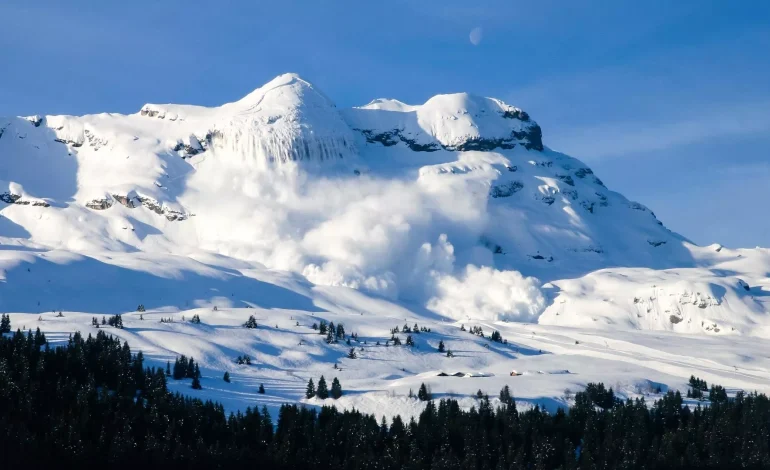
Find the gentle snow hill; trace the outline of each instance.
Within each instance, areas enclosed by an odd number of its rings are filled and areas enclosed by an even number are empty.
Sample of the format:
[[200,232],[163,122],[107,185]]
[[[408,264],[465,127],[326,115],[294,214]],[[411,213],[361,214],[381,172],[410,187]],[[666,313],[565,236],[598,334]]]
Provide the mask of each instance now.
[[[237,350],[275,356],[259,358],[265,369],[243,375],[255,380],[271,369],[286,388],[277,399],[297,399],[309,374],[327,370],[350,349],[318,344],[309,352],[296,351],[300,333],[248,333],[238,328],[252,310],[283,329],[316,316],[346,322],[375,341],[405,319],[431,325],[437,331],[418,353],[395,349],[373,351],[371,376],[347,376],[360,393],[350,405],[378,407],[377,394],[397,390],[393,399],[412,406],[400,393],[427,380],[442,394],[453,388],[430,377],[444,367],[495,374],[488,391],[508,380],[507,369],[579,371],[572,374],[524,374],[523,394],[536,401],[548,396],[563,404],[560,389],[610,377],[632,384],[652,383],[681,388],[696,361],[695,351],[711,364],[699,371],[706,379],[737,387],[764,389],[768,371],[762,342],[749,337],[769,337],[770,250],[700,247],[666,228],[647,207],[607,188],[586,164],[546,147],[540,125],[525,111],[496,99],[460,93],[436,96],[417,106],[382,98],[357,108],[341,109],[313,85],[294,74],[284,74],[235,102],[212,108],[191,105],[147,104],[131,115],[0,117],[0,311],[13,313],[14,322],[58,333],[89,328],[91,315],[130,312],[145,304],[152,329],[127,317],[127,330],[115,331],[159,361],[183,352],[195,353],[210,374],[222,372]],[[483,340],[456,333],[458,322],[498,329],[520,338],[514,347],[538,354],[485,349]],[[441,338],[466,354],[450,363],[426,352]],[[182,326],[181,317],[200,312],[208,326]],[[608,361],[606,370],[591,376],[586,365],[600,359]],[[637,355],[643,346],[667,352],[643,360]],[[600,338],[598,349],[580,347],[586,336]],[[175,316],[177,324],[158,324],[161,315]],[[47,319],[61,309],[69,320]],[[608,347],[620,338],[626,343],[619,351]],[[741,334],[740,345],[729,339]]]

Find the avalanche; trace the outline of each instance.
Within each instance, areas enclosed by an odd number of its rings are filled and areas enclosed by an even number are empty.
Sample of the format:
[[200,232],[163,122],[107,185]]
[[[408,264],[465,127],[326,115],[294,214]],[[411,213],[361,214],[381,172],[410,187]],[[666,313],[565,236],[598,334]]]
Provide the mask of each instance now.
[[[92,315],[133,312],[140,303],[148,308],[143,321],[126,314],[126,330],[115,331],[161,364],[178,354],[194,355],[211,379],[230,368],[234,385],[204,380],[204,391],[236,408],[256,398],[250,391],[258,380],[278,392],[273,401],[301,399],[305,380],[344,360],[346,345],[325,345],[307,329],[314,317],[343,322],[367,340],[360,358],[339,372],[348,389],[367,392],[344,400],[351,406],[376,408],[385,399],[394,412],[411,413],[416,405],[402,395],[424,381],[445,394],[473,392],[482,385],[435,378],[439,371],[481,372],[491,394],[510,380],[509,369],[525,370],[517,394],[544,403],[564,403],[564,389],[613,377],[630,393],[682,385],[702,353],[712,362],[699,373],[733,387],[765,389],[769,370],[761,342],[750,337],[767,337],[770,251],[697,246],[663,226],[649,209],[607,188],[586,164],[545,146],[540,126],[524,111],[495,99],[461,93],[435,96],[420,106],[382,98],[358,108],[340,109],[313,85],[294,74],[284,74],[237,101],[214,108],[149,103],[130,115],[0,117],[0,311],[11,312],[14,326],[38,327],[53,334],[89,329]],[[414,350],[375,346],[404,321],[429,325],[435,331],[421,339]],[[462,324],[500,330],[511,342],[501,346],[459,331]],[[249,351],[263,367],[243,371],[233,368],[231,356]],[[256,332],[236,328],[255,311],[266,328]],[[441,337],[457,353],[455,359],[432,353]],[[597,362],[607,366],[600,375],[585,365]],[[202,326],[181,321],[200,313]],[[160,324],[158,319],[172,316],[177,322]]]

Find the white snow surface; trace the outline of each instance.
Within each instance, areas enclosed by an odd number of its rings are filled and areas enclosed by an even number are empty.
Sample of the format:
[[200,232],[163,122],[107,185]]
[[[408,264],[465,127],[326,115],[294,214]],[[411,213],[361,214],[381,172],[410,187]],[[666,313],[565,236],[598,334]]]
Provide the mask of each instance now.
[[[73,331],[93,332],[91,317],[125,312],[126,330],[110,329],[159,365],[179,354],[193,355],[204,369],[204,390],[196,393],[180,382],[174,388],[223,401],[231,409],[301,400],[307,378],[338,376],[349,393],[336,404],[378,413],[414,415],[421,405],[405,395],[424,381],[439,396],[464,397],[480,388],[492,395],[508,383],[520,399],[552,408],[568,403],[569,393],[590,381],[604,381],[631,397],[684,386],[691,373],[735,389],[770,391],[770,352],[762,340],[770,335],[770,250],[699,246],[665,228],[648,208],[606,188],[584,163],[542,145],[540,127],[526,112],[495,99],[464,94],[438,95],[419,106],[381,98],[361,107],[341,110],[315,87],[295,74],[284,74],[237,101],[217,107],[148,104],[132,115],[0,117],[0,312],[10,312],[14,327],[38,327],[60,341]],[[328,345],[308,327],[321,319],[344,323],[347,331],[359,333],[359,359],[347,359],[347,344]],[[433,332],[415,335],[418,348],[384,347],[390,329],[405,323],[430,327]],[[460,324],[499,330],[510,343],[500,344],[459,331]],[[256,359],[252,367],[234,365],[234,357],[246,353]],[[253,313],[262,327],[255,331],[239,327]],[[440,339],[456,354],[452,359],[434,351]],[[463,372],[476,377],[437,377],[441,373]],[[143,321],[135,311],[139,303],[148,307]],[[223,370],[231,371],[233,384],[221,381]],[[256,395],[257,384],[265,383],[267,395]],[[186,322],[197,312],[203,324]],[[175,323],[159,323],[160,317],[174,317]]]

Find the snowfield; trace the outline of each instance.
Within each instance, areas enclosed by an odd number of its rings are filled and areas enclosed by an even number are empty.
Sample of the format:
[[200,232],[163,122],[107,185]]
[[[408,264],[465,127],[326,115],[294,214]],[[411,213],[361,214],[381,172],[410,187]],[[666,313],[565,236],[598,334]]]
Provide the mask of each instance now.
[[[39,328],[61,342],[73,331],[94,332],[90,319],[123,312],[125,330],[106,327],[159,366],[184,353],[202,364],[204,391],[192,391],[186,381],[171,386],[188,393],[222,401],[229,409],[304,400],[306,380],[338,376],[347,392],[336,404],[378,414],[414,415],[421,405],[407,395],[424,381],[438,397],[453,396],[469,407],[477,389],[494,395],[507,383],[521,401],[555,409],[589,381],[603,381],[625,396],[653,396],[670,388],[683,389],[690,374],[731,388],[770,392],[769,361],[770,250],[698,246],[663,226],[648,208],[608,189],[586,164],[544,146],[541,128],[526,112],[495,99],[462,94],[438,95],[419,106],[381,98],[359,108],[341,109],[310,83],[291,73],[278,77],[238,101],[217,107],[147,104],[131,115],[0,117],[0,312],[11,312],[13,327]],[[357,333],[360,342],[329,344],[310,326],[322,320],[345,324],[346,333]],[[406,324],[430,328],[431,333],[412,334],[417,346],[384,346],[392,328]],[[482,327],[487,339],[460,330],[460,325]],[[436,351],[440,340],[455,354],[451,359]],[[255,359],[251,367],[234,363],[244,353]],[[491,331],[499,330],[508,344],[490,342]],[[251,314],[258,318],[258,329],[241,327]],[[220,379],[226,369],[233,379],[229,385]],[[197,313],[202,324],[188,322]],[[346,358],[352,346],[358,358]],[[262,382],[268,393],[255,393]],[[140,320],[139,303],[147,307]]]

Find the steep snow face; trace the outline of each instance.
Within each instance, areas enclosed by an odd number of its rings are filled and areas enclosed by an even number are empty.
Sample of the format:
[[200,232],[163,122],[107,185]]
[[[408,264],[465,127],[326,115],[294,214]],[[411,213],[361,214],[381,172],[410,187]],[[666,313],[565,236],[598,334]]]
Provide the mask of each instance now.
[[[416,107],[394,100],[376,100],[365,106],[341,111],[312,84],[291,73],[276,78],[240,100],[217,107],[146,104],[137,114],[0,118],[0,280],[0,310],[35,311],[45,308],[67,309],[73,295],[89,296],[94,282],[82,277],[83,269],[114,284],[100,286],[128,308],[139,290],[146,306],[183,308],[220,298],[229,285],[247,287],[255,269],[296,272],[316,285],[347,286],[454,319],[508,320],[597,327],[661,329],[714,334],[756,332],[764,322],[764,305],[738,290],[737,277],[761,294],[770,260],[751,249],[740,256],[752,261],[733,266],[734,252],[696,247],[664,227],[649,209],[608,189],[586,164],[543,146],[540,127],[526,112],[495,99],[462,94],[439,95]],[[649,284],[664,285],[680,299],[695,295],[695,309],[683,308],[674,321],[671,303],[641,308]],[[231,290],[232,306],[258,302],[246,287]],[[24,275],[37,262],[50,276]],[[39,292],[53,293],[41,300]]]

